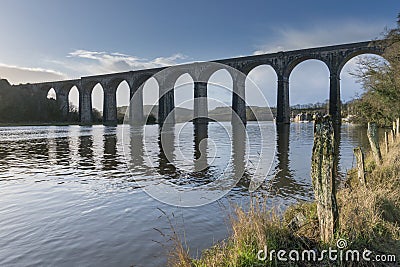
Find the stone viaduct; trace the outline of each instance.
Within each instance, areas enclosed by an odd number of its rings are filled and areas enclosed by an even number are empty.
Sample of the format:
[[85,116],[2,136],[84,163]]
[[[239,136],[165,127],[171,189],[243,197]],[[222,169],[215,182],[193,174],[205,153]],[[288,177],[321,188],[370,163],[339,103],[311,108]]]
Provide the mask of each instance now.
[[[305,49],[233,58],[212,61],[234,68],[246,75],[254,68],[261,65],[269,65],[275,70],[278,79],[277,88],[277,123],[290,123],[289,90],[289,77],[293,69],[301,62],[311,59],[319,60],[326,64],[330,72],[329,105],[329,112],[337,123],[341,118],[340,93],[340,74],[343,67],[353,57],[363,54],[371,54],[382,55],[384,50],[383,42],[378,40]],[[85,77],[79,78],[81,79],[17,85],[31,90],[45,99],[49,90],[53,88],[56,93],[56,99],[64,119],[68,117],[69,107],[68,95],[71,89],[76,86],[79,92],[79,115],[81,124],[92,124],[92,90],[96,84],[100,84],[104,90],[103,113],[103,121],[105,125],[116,125],[117,119],[116,90],[121,82],[126,81],[130,89],[130,99],[135,93],[131,109],[131,115],[135,123],[143,124],[143,92],[136,94],[139,87],[155,74],[165,68],[156,68]],[[174,108],[174,85],[179,76],[187,72],[184,65],[177,65],[179,71],[174,71],[172,77],[167,77],[164,81],[158,80],[160,96],[159,103],[159,123],[163,124],[167,116]],[[246,123],[245,84],[244,79],[232,74],[233,85],[232,108],[242,121]],[[194,83],[194,97],[207,97],[207,80],[213,73],[204,69],[204,73],[188,73],[192,76]],[[199,111],[195,101],[194,113],[203,112]],[[199,77],[193,75],[202,76],[202,82],[197,82]],[[169,92],[163,95],[167,87]]]

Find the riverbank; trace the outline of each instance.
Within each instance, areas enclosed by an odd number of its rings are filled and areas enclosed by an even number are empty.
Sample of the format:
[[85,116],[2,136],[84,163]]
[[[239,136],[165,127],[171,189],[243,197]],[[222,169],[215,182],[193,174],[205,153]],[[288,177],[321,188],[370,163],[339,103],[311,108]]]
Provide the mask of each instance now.
[[[347,181],[341,185],[337,193],[337,199],[339,211],[339,226],[335,239],[328,243],[322,243],[319,238],[319,226],[315,202],[297,204],[288,208],[281,216],[273,209],[269,209],[265,204],[265,200],[255,200],[247,211],[241,207],[236,207],[230,217],[231,227],[231,235],[225,240],[202,252],[200,258],[194,259],[189,256],[190,250],[184,246],[177,236],[175,240],[175,245],[170,254],[169,262],[170,266],[302,266],[398,266],[400,257],[400,135],[396,140],[390,144],[388,153],[382,148],[383,164],[377,167],[371,154],[367,154],[365,160],[367,185],[363,186],[359,183],[356,169],[349,170]],[[337,249],[337,242],[340,238],[345,244],[345,250],[357,250],[362,254],[366,249],[372,251],[368,257],[371,261],[363,260],[361,256],[358,262],[335,260],[330,260],[327,256],[321,261],[278,261],[276,252],[282,249],[286,251],[295,250],[300,252],[304,250],[312,250],[320,252],[325,249]],[[395,255],[397,262],[388,262],[382,263],[372,260],[381,255],[391,256]],[[275,251],[271,262],[269,259],[270,253],[266,253],[268,258],[264,261],[258,259],[257,255],[264,256],[264,250],[260,255],[258,251],[266,249],[270,252]]]

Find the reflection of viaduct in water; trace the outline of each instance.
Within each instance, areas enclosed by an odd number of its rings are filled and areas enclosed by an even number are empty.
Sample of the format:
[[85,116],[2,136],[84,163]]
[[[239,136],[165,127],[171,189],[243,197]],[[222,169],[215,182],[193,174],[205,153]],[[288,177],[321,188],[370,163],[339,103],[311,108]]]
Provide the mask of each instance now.
[[[260,65],[270,65],[275,71],[278,77],[277,92],[277,115],[276,122],[281,123],[289,123],[290,119],[289,92],[289,77],[295,66],[304,61],[310,59],[320,60],[326,64],[330,72],[330,87],[329,112],[336,120],[340,120],[340,74],[343,67],[350,59],[358,55],[368,53],[382,55],[383,45],[378,41],[371,41],[298,50],[218,60],[213,62],[225,64],[247,75],[251,70]],[[121,82],[126,81],[130,88],[130,99],[135,94],[131,107],[130,114],[136,123],[143,123],[143,92],[137,91],[142,84],[163,68],[159,68],[84,77],[80,79],[32,84],[17,85],[41,95],[44,101],[49,90],[54,87],[58,104],[65,120],[68,116],[69,109],[68,98],[69,92],[75,85],[79,92],[79,114],[81,124],[92,124],[92,91],[95,85],[100,84],[104,90],[103,113],[104,124],[109,125],[117,124],[116,91]],[[159,122],[162,124],[174,107],[174,85],[179,76],[185,73],[189,73],[195,82],[194,87],[194,98],[207,97],[207,81],[213,73],[191,73],[185,69],[185,65],[180,65],[180,73],[174,72],[174,77],[168,77],[167,82],[158,80],[160,96],[168,90],[173,89],[159,99]],[[245,83],[242,77],[232,75],[233,84],[232,105],[233,109],[244,122],[246,119],[246,110],[244,98],[245,94]],[[195,105],[195,114],[204,114],[204,105]],[[39,110],[42,103],[38,103]]]
[[[295,176],[290,168],[290,161],[289,157],[290,153],[290,125],[286,124],[277,125],[276,132],[277,136],[276,143],[277,147],[276,152],[277,158],[277,163],[274,171],[275,175],[272,186],[272,191],[278,191],[283,195],[287,195],[303,193],[307,190],[306,185],[302,184],[297,181]],[[334,177],[340,179],[339,175],[339,171],[341,131],[341,125],[335,125],[334,128],[335,141],[334,154],[335,154],[334,161]]]
[[277,155],[277,164],[274,171],[275,177],[273,180],[273,184],[272,191],[279,190],[281,194],[287,195],[293,193],[305,191],[302,188],[304,185],[298,183],[295,178],[290,167],[289,153],[290,133],[290,125],[286,124],[281,125],[277,125],[276,131],[277,133],[276,141],[277,147],[276,151]]

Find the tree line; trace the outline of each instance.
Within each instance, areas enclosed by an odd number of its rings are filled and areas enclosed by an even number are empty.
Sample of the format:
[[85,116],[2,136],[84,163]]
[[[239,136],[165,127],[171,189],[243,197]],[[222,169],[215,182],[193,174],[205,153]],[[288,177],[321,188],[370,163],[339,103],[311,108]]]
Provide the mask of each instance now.
[[41,99],[39,95],[34,94],[32,91],[22,88],[13,86],[5,79],[0,79],[0,123],[40,122],[49,121],[56,121],[60,118],[61,114],[60,110],[55,99]]

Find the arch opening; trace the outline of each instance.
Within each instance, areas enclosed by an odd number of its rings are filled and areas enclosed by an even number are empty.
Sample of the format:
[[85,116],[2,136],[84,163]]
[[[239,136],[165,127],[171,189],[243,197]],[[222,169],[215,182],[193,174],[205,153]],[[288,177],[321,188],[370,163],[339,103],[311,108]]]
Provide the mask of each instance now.
[[68,96],[69,108],[68,113],[68,119],[73,122],[79,122],[79,92],[76,86],[73,86],[70,90]]
[[159,85],[157,81],[154,77],[151,77],[141,86],[143,91],[143,113],[145,118],[147,118],[147,122],[145,123],[154,123],[159,120],[158,119],[158,115]]
[[56,92],[54,88],[50,88],[47,93],[47,94],[46,98],[49,99],[51,99],[56,100],[57,98]]
[[290,85],[289,98],[291,109],[291,118],[295,121],[308,121],[312,120],[312,115],[316,113],[324,114],[328,113],[330,90],[330,72],[326,64],[320,60],[308,59],[296,65],[289,76],[289,83]]
[[122,80],[117,87],[116,92],[116,96],[117,116],[117,120],[119,124],[123,123],[124,117],[130,101],[130,88],[126,80]]
[[175,121],[179,123],[180,122],[187,122],[193,118],[194,102],[194,82],[192,78],[188,73],[183,73],[185,74],[180,75],[175,82],[174,87],[175,111]]
[[94,124],[98,123],[102,123],[103,119],[103,109],[104,97],[104,93],[102,85],[98,83],[93,87],[92,92],[92,119]]
[[[277,75],[275,71],[272,66],[268,65],[259,65],[251,70],[247,75],[245,84],[246,90],[246,101],[250,107],[252,105],[252,110],[257,112],[257,118],[263,120],[265,115],[270,114],[269,110],[265,110],[265,99],[267,102],[269,107],[275,116],[276,117],[277,86]],[[271,118],[264,118],[268,120],[271,120]]]
[[233,80],[231,74],[225,69],[221,69],[216,71],[209,77],[208,82],[208,98],[207,100],[208,104],[208,108],[210,116],[214,117],[219,118],[220,121],[230,121],[232,112],[231,112],[233,85]]

